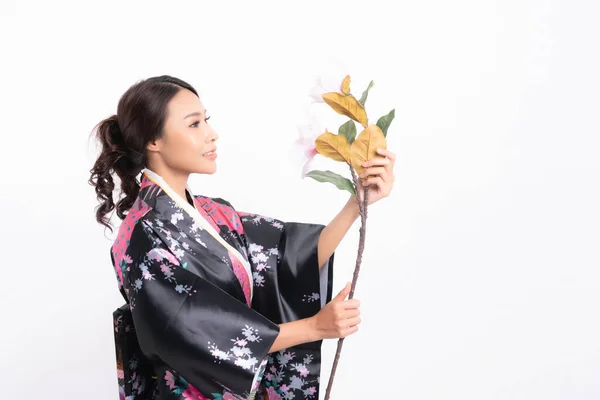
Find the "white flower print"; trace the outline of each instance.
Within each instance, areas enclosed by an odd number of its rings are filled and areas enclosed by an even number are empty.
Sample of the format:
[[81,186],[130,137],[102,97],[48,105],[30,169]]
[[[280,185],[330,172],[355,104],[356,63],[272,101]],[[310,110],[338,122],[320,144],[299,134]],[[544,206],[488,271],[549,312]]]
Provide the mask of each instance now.
[[257,263],[266,262],[268,261],[268,256],[261,252],[262,253],[258,253],[254,256],[252,258],[253,263]]
[[265,282],[265,280],[263,276],[257,271],[256,270],[253,274],[254,285],[258,287],[263,287]]
[[248,341],[253,342],[258,342],[262,339],[256,334],[257,330],[253,328],[246,325],[245,329],[242,330],[243,335],[245,336]]
[[140,263],[139,267],[142,272],[142,275],[145,280],[152,280],[154,279],[154,275],[148,271],[148,266],[143,263]]
[[188,285],[186,285],[178,284],[177,286],[176,284],[175,290],[179,293],[190,293],[190,291],[192,287]]
[[214,358],[214,362],[219,363],[224,360],[234,360],[234,364],[240,367],[256,373],[258,360],[253,355],[252,351],[248,346],[248,342],[258,342],[262,339],[257,335],[257,330],[246,325],[242,332],[244,339],[236,338],[231,340],[234,344],[229,351],[225,351],[221,350],[216,343],[208,342],[209,348]]
[[176,249],[173,252],[177,258],[181,260],[184,257],[185,253],[183,249],[178,249],[180,248]]
[[280,365],[282,366],[286,366],[288,362],[292,360],[295,356],[295,354],[289,352],[285,354],[282,351],[281,353],[277,355],[277,359]]
[[219,362],[223,360],[229,360],[230,356],[228,352],[226,352],[219,350],[216,344],[210,344],[210,342],[209,341],[209,346],[211,350],[211,354],[212,354],[214,358],[216,358]]
[[255,243],[250,243],[248,247],[249,248],[249,252],[252,253],[260,252],[263,250],[263,246]]
[[297,389],[301,390],[302,388],[305,384],[304,380],[303,380],[299,377],[295,375],[291,377],[291,380],[289,385],[290,389]]
[[[263,379],[279,388],[281,397],[285,399],[292,399],[296,398],[309,399],[313,399],[316,392],[316,387],[312,383],[318,383],[319,379],[312,381],[307,381],[305,378],[309,377],[310,372],[308,368],[313,361],[313,357],[310,353],[304,357],[301,363],[297,362],[293,362],[296,357],[296,353],[283,350],[278,352],[275,356],[271,355],[268,356],[268,361],[270,365],[269,372],[265,374]],[[297,372],[288,377],[286,376],[286,372],[292,371]]]
[[240,357],[250,355],[252,354],[250,349],[246,347],[242,347],[234,346],[232,349],[233,354],[237,357]]
[[292,367],[295,371],[299,372],[302,377],[304,377],[308,376],[309,372],[309,371],[304,364],[293,364]]
[[253,369],[258,361],[255,357],[248,358],[244,358],[240,357],[236,359],[235,364],[236,365],[249,370],[253,370]]
[[172,214],[171,217],[171,223],[175,225],[176,225],[178,221],[180,221],[184,219],[183,213],[180,211],[177,212]]
[[203,230],[203,228],[195,222],[191,225],[190,230],[191,232],[195,233],[199,230]]
[[314,293],[310,294],[305,294],[303,297],[302,301],[304,301],[310,303],[317,301],[320,299],[320,294],[318,293]]
[[305,364],[310,364],[313,360],[314,358],[312,354],[307,354],[304,359],[303,362]]

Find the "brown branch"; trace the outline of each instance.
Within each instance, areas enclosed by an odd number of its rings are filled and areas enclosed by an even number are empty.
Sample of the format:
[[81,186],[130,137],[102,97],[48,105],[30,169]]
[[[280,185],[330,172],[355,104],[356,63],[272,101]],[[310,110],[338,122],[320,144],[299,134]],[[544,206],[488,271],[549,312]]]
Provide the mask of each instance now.
[[[361,218],[361,222],[358,251],[351,289],[349,296],[349,300],[353,298],[359,274],[362,261],[362,256],[364,251],[366,235],[366,224],[367,220],[368,198],[369,188],[368,186],[364,188],[363,202],[361,203],[358,193],[359,182],[354,172],[351,167],[352,176],[354,181],[356,192],[357,201],[358,201]],[[344,338],[339,338],[334,360],[328,384],[325,395],[325,400],[329,400],[337,368],[340,358],[344,340]]]

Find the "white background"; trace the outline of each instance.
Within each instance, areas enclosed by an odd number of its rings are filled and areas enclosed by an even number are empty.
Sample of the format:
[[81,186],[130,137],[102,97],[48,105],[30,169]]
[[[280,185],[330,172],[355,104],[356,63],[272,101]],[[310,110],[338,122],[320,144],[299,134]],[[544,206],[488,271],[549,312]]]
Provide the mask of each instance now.
[[[2,249],[0,370],[1,398],[42,397],[46,399],[117,399],[111,313],[122,303],[109,257],[110,238],[94,220],[95,196],[87,182],[97,149],[88,137],[95,123],[115,112],[118,98],[135,80],[167,73],[191,82],[198,90],[220,136],[219,172],[211,177],[194,177],[190,184],[199,193],[226,198],[237,208],[285,219],[327,223],[346,201],[346,195],[332,186],[299,177],[299,167],[290,161],[288,150],[302,123],[313,76],[337,64],[353,75],[353,90],[359,95],[370,79],[376,80],[366,108],[373,121],[394,107],[397,115],[389,131],[388,145],[398,156],[394,194],[371,208],[366,251],[357,294],[363,305],[361,330],[345,342],[333,399],[488,400],[600,399],[600,211],[600,149],[599,6],[594,1],[474,1],[364,2],[302,1],[293,2],[121,2],[3,1],[0,6],[2,151],[1,168]],[[337,251],[335,292],[351,277],[358,237],[358,222]],[[324,345],[323,395],[336,342],[331,340]]]

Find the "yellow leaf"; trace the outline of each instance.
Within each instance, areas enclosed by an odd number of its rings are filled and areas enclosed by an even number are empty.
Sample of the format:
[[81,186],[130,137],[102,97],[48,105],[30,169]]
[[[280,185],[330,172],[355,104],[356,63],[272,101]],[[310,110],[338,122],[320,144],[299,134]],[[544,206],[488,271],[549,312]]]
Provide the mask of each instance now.
[[366,128],[368,119],[364,108],[353,96],[349,95],[348,96],[335,92],[330,92],[322,95],[325,102],[335,111],[339,114],[344,115],[358,122]]
[[363,163],[372,159],[377,156],[377,148],[387,148],[387,145],[385,137],[381,129],[376,124],[371,124],[361,132],[351,146],[351,164],[355,171],[360,175],[365,169],[362,165]]
[[351,79],[349,75],[347,75],[344,79],[342,83],[341,90],[345,95],[349,95],[350,93],[350,87]]
[[350,145],[345,137],[341,135],[337,135],[327,131],[318,137],[315,142],[317,151],[319,154],[337,161],[342,161],[350,163]]

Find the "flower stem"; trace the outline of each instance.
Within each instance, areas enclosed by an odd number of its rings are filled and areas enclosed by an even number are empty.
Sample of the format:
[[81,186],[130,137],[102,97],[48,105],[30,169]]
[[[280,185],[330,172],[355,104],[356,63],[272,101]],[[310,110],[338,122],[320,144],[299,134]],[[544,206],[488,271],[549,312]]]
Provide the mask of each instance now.
[[[351,289],[349,296],[349,300],[353,298],[360,270],[365,245],[367,216],[369,187],[368,186],[364,188],[363,202],[361,202],[358,193],[359,182],[353,170],[351,169],[356,191],[356,196],[358,201],[361,219],[361,225],[359,233],[359,243],[356,262]],[[335,375],[343,346],[344,338],[339,338],[332,369],[325,395],[325,400],[329,400]]]

